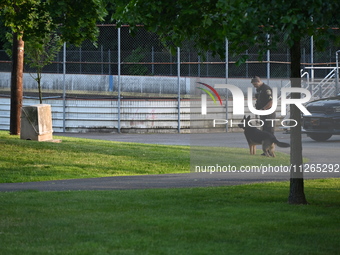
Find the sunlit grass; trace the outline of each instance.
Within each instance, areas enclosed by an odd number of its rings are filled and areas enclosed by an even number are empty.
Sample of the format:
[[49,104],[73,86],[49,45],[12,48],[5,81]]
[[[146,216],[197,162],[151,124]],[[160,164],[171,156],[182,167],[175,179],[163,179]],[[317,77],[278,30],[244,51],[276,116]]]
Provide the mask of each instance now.
[[70,254],[74,255],[95,254],[243,254],[319,254],[338,254],[340,235],[340,179],[328,179],[326,180],[309,180],[305,182],[305,192],[310,205],[294,206],[287,203],[289,183],[285,182],[209,188],[161,189],[114,191],[39,192],[35,191],[0,193],[0,254],[20,255],[41,254]]
[[59,143],[42,142],[22,140],[17,136],[10,136],[6,131],[0,131],[0,183],[38,181],[98,177],[124,175],[186,173],[190,172],[190,166],[214,163],[230,165],[237,168],[246,165],[259,165],[263,164],[280,165],[289,165],[289,155],[277,152],[277,158],[269,158],[258,155],[254,156],[249,155],[248,149],[215,147],[199,147],[145,144],[120,142],[64,137],[53,137],[63,141]]

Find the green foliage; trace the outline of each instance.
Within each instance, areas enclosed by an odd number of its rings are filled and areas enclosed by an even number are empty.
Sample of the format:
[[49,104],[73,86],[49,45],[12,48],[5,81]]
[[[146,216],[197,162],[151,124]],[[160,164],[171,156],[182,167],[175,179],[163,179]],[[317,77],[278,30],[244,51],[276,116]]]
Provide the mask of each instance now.
[[36,69],[41,71],[42,68],[52,62],[62,46],[61,37],[55,33],[46,34],[42,41],[42,43],[35,39],[37,38],[32,38],[25,42],[25,50],[26,58],[25,60],[29,66]]
[[60,1],[48,0],[48,11],[53,19],[54,29],[58,31],[62,36],[63,41],[66,41],[78,45],[80,45],[84,39],[88,39],[92,41],[96,41],[99,31],[97,27],[97,22],[103,21],[107,13],[104,7],[103,1],[99,0],[66,0]]
[[292,206],[284,202],[289,182],[267,183],[236,186],[175,189],[122,190],[110,191],[41,192],[33,191],[0,193],[0,241],[0,253],[13,255],[54,254],[82,255],[87,254],[207,254],[282,255],[286,254],[317,255],[339,254],[339,221],[340,200],[339,179],[328,179],[324,180],[309,180],[304,183],[311,204],[307,206]]
[[[190,1],[183,0],[175,1],[163,1],[153,0],[149,1],[129,0],[131,1],[122,0],[117,3],[117,8],[113,17],[122,24],[127,23],[131,25],[143,24],[150,30],[160,35],[165,43],[169,41],[174,43],[173,47],[180,46],[184,40],[193,40],[197,48],[204,50],[209,50],[224,57],[225,50],[224,40],[228,38],[230,51],[240,55],[248,48],[256,45],[262,55],[268,49],[275,49],[279,42],[291,47],[295,41],[299,41],[306,36],[314,36],[314,41],[318,50],[322,50],[331,42],[339,43],[340,39],[335,30],[329,28],[340,25],[340,17],[337,12],[340,8],[340,2],[331,0],[324,1],[318,0],[289,1],[269,0],[254,1],[250,0],[243,1],[233,0],[229,1],[221,0],[210,1],[206,0]],[[281,33],[285,34],[283,43],[279,37]],[[267,34],[270,34],[270,41],[267,42]]]
[[30,35],[39,37],[40,33],[44,34],[51,29],[51,18],[46,10],[47,4],[45,1],[36,0],[32,0],[24,1],[23,0],[17,1],[4,0],[2,3],[3,7],[1,10],[0,15],[3,16],[5,22],[5,26],[9,27],[13,33],[17,33],[21,37],[25,32],[25,36],[29,37]]
[[[148,70],[146,66],[145,65],[137,64],[130,64],[124,67],[125,70],[126,68],[127,73],[128,73],[132,75],[146,75],[146,74]],[[125,62],[142,62],[142,61],[145,57],[145,52],[143,52],[143,48],[142,47],[138,47],[138,48],[133,50],[130,55],[125,58],[124,61]]]
[[5,26],[10,27],[12,32],[22,36],[24,41],[29,40],[31,36],[42,41],[45,35],[57,30],[61,35],[62,40],[75,44],[79,44],[86,39],[96,40],[98,33],[98,29],[96,26],[97,21],[102,21],[107,14],[102,0],[69,0],[55,1],[49,0],[45,1],[39,0],[19,0],[15,1],[7,0],[2,0],[1,5],[0,14],[5,22]]
[[41,85],[42,71],[45,66],[51,64],[55,58],[59,51],[62,46],[62,42],[60,37],[55,33],[47,34],[40,41],[39,38],[32,37],[27,41],[25,43],[25,60],[28,65],[36,71],[36,77],[31,75],[34,80],[36,80],[38,86],[40,103],[42,103],[42,90]]

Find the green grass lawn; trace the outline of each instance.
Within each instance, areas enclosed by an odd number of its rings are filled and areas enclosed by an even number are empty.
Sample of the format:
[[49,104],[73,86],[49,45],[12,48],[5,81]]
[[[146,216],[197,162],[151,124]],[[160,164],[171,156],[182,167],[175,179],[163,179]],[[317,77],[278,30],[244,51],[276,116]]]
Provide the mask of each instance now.
[[340,179],[328,179],[326,180],[309,180],[305,182],[305,192],[310,205],[294,206],[287,203],[289,183],[284,182],[208,188],[163,189],[147,190],[105,191],[40,192],[33,191],[0,193],[0,254],[12,255],[49,254],[71,255],[116,254],[247,254],[309,254],[325,255],[339,254],[340,246]]
[[186,173],[190,171],[190,166],[214,163],[229,164],[238,168],[242,165],[259,165],[263,164],[280,165],[289,165],[289,155],[282,153],[277,153],[276,159],[257,156],[249,156],[249,150],[245,148],[201,147],[178,146],[116,142],[108,141],[54,136],[63,141],[59,143],[42,142],[22,140],[15,136],[10,136],[6,131],[0,131],[0,183],[37,181],[82,178],[100,177],[120,175]]
[[[45,192],[32,191],[0,193],[0,254],[12,255],[49,254],[71,255],[104,254],[267,254],[338,254],[340,235],[340,179],[328,179],[326,180],[309,180],[305,182],[305,192],[310,205],[294,206],[286,203],[289,191],[289,183],[285,182],[209,188],[160,189],[113,191],[91,191]],[[278,164],[289,164],[289,155],[278,153],[276,159],[250,155],[247,149],[154,145],[59,137],[63,143],[50,143],[20,140],[17,136],[9,136],[5,131],[0,131],[0,182],[17,182],[97,177],[117,175],[178,173],[188,172],[192,164],[219,160],[219,164],[243,165]]]
[[1,148],[0,161],[0,183],[52,180],[79,178],[101,177],[119,175],[157,174],[174,173],[183,173],[189,171],[189,147],[181,146],[171,146],[117,142],[63,137],[54,137],[62,140],[61,143],[42,142],[21,140],[16,136],[11,136],[6,132],[0,130],[0,144]]

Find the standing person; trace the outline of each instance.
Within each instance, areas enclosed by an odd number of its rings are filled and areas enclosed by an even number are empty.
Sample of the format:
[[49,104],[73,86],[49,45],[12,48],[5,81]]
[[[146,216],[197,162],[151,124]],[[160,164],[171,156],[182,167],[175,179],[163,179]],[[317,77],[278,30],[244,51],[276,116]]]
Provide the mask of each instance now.
[[[268,85],[264,84],[258,76],[254,76],[251,80],[251,82],[256,89],[256,95],[255,93],[256,101],[255,108],[258,110],[267,110],[271,108],[272,106],[273,101],[272,94],[272,90]],[[262,130],[274,134],[274,130],[275,128],[271,121],[266,121],[266,119],[275,119],[276,115],[274,111],[272,114],[268,115],[260,115],[260,119],[263,121],[263,125]]]

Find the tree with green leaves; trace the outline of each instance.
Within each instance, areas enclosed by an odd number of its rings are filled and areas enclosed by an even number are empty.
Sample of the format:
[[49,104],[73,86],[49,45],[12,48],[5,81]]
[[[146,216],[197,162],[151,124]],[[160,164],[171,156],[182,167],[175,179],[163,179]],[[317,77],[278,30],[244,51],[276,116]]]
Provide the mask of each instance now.
[[[300,44],[303,38],[307,36],[313,36],[317,50],[323,50],[331,43],[339,43],[340,37],[332,27],[340,25],[340,16],[337,12],[340,8],[340,2],[331,0],[304,0],[298,1],[290,0],[286,1],[278,0],[247,0],[243,1],[233,0],[228,1],[222,0],[203,0],[191,1],[187,0],[167,1],[151,0],[147,1],[133,0],[118,0],[116,12],[113,16],[120,24],[129,24],[133,26],[137,24],[144,24],[147,29],[158,34],[164,43],[169,45],[174,51],[176,46],[181,46],[183,41],[192,40],[197,48],[203,50],[209,50],[223,57],[225,53],[225,38],[229,40],[229,50],[235,54],[241,54],[240,62],[248,58],[243,54],[249,47],[257,46],[262,55],[269,49],[275,49],[278,44],[285,44],[290,49],[291,63],[291,87],[301,87],[300,70],[301,49]],[[303,172],[298,171],[303,164],[302,157],[301,124],[301,112],[295,105],[291,105],[291,118],[297,121],[298,125],[291,129],[291,166],[289,204],[306,204],[307,200],[304,193]],[[301,94],[293,93],[291,98],[298,98]],[[284,34],[283,40],[279,37]]]
[[62,46],[62,42],[60,37],[56,33],[46,34],[42,41],[34,38],[33,36],[30,40],[26,41],[25,52],[25,61],[29,66],[35,70],[36,77],[32,73],[31,76],[37,83],[40,104],[42,104],[42,89],[41,84],[42,74],[43,68],[47,65],[51,64],[60,50]]
[[[127,56],[124,60],[124,62],[140,62],[144,59],[146,54],[143,51],[142,47],[138,47],[132,51],[130,55]],[[148,70],[146,66],[142,65],[134,64],[133,65],[129,65],[124,68],[129,74],[134,75],[144,75],[146,74]]]
[[45,36],[53,31],[57,31],[60,35],[61,41],[79,44],[86,39],[95,41],[98,35],[98,29],[96,25],[98,21],[102,21],[107,14],[102,0],[62,0],[58,1],[48,0],[0,0],[0,15],[5,25],[10,28],[13,35],[12,65],[11,84],[11,103],[10,134],[20,134],[20,121],[23,93],[22,85],[24,54],[24,41],[33,38],[40,43],[44,40]]

